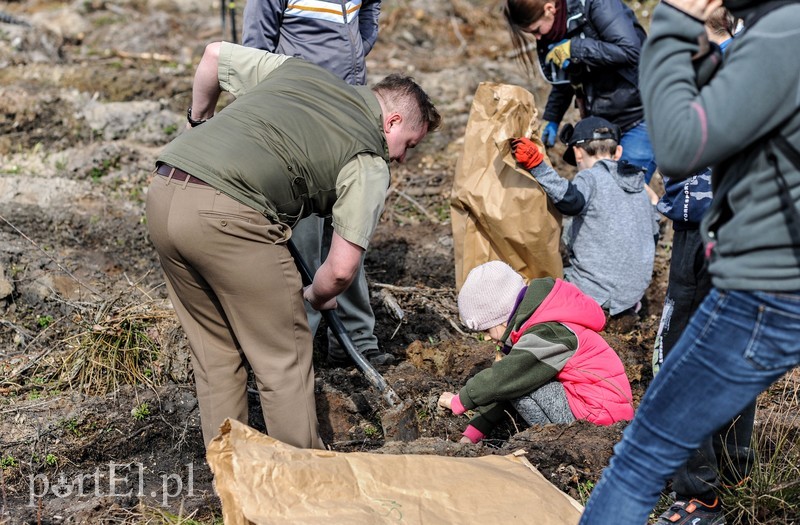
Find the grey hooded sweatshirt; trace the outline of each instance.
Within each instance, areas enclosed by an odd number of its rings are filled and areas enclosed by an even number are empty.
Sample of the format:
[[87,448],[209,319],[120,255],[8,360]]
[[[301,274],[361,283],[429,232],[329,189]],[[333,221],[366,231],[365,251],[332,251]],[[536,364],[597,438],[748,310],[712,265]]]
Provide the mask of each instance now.
[[[727,47],[723,65],[708,84],[699,87],[690,57],[699,50],[698,38],[704,32],[703,23],[662,2],[654,11],[650,36],[642,52],[640,87],[653,145],[660,170],[671,179],[686,178],[703,166],[714,165],[712,183],[715,198],[701,225],[713,283],[719,289],[759,291],[800,291],[800,229],[795,218],[800,217],[800,171],[774,142],[770,137],[779,134],[795,149],[800,149],[800,3],[770,9],[754,24],[750,15],[765,2],[725,2],[736,17],[745,17],[745,30]],[[774,163],[768,158],[768,148],[774,153]]]
[[592,168],[580,171],[572,182],[560,177],[551,166],[543,163],[530,171],[562,213],[574,216],[567,238],[570,265],[564,269],[564,277],[614,315],[634,306],[643,296],[651,280],[655,250],[654,236],[658,233],[657,214],[644,189],[644,172],[634,166],[609,160],[599,160]]

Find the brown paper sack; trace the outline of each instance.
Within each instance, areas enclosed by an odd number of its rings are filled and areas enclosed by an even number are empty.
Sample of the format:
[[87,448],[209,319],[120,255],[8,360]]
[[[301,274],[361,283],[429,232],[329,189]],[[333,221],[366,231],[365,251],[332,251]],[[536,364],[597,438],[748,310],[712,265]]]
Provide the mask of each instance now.
[[476,91],[465,133],[463,152],[457,163],[451,199],[451,213],[454,245],[456,288],[460,289],[470,270],[479,265],[492,260],[503,260],[529,280],[542,276],[562,277],[563,270],[559,249],[561,215],[554,207],[541,187],[529,172],[517,166],[510,147],[510,139],[522,136],[531,137],[543,151],[543,146],[539,138],[537,112],[533,94],[519,86],[482,82]]
[[366,525],[387,524],[535,523],[539,525],[572,525],[579,521],[582,507],[544,478],[523,456],[488,456],[476,458],[459,458],[430,455],[398,455],[336,452],[295,448],[258,432],[242,423],[228,419],[222,424],[221,433],[209,444],[207,458],[215,477],[215,489],[221,500],[224,522],[228,525],[259,524],[281,525],[326,524]]

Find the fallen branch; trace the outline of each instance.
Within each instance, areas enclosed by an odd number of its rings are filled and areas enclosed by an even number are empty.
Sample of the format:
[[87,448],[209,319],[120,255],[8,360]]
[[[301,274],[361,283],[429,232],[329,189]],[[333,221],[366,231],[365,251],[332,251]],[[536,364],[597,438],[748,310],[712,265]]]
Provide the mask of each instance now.
[[55,349],[55,346],[51,346],[46,348],[33,357],[29,359],[27,363],[21,365],[14,370],[3,380],[2,384],[12,384],[13,381],[31,368],[41,365],[41,362],[44,357]]
[[401,321],[405,318],[405,314],[403,310],[399,304],[396,298],[392,295],[390,291],[385,288],[380,291],[379,295],[382,301],[382,303],[395,319]]
[[19,412],[23,411],[27,413],[28,412],[35,411],[36,408],[45,406],[53,402],[59,400],[54,397],[53,398],[42,401],[41,402],[29,405],[17,407],[13,407],[8,409],[0,410],[0,414],[6,414]]
[[451,16],[450,21],[455,35],[460,44],[458,49],[455,54],[459,55],[463,53],[467,47],[467,43],[462,35],[458,26],[458,21],[455,16]]
[[163,54],[146,52],[138,53],[133,53],[120,50],[115,50],[107,49],[104,54],[105,57],[113,56],[121,58],[165,62],[176,62],[177,60],[172,56]]
[[410,187],[405,190],[405,194],[414,197],[440,195],[445,191],[442,185],[435,186],[429,185],[425,185],[423,186],[418,186]]
[[429,219],[436,224],[440,224],[441,222],[436,216],[431,213],[420,203],[415,199],[409,195],[398,189],[392,186],[387,192],[387,196],[393,192],[397,194],[405,199],[415,207]]
[[433,294],[452,293],[455,291],[451,288],[432,288],[420,286],[407,287],[388,284],[386,283],[377,283],[371,282],[370,285],[396,292],[418,294]]
[[447,321],[455,331],[462,335],[467,335],[453,318],[455,300],[455,290],[451,288],[429,288],[420,286],[412,287],[405,287],[382,283],[370,283],[371,285],[382,289],[381,294],[385,291],[390,291],[402,294],[408,294],[418,298],[422,305],[428,307]]
[[448,322],[457,332],[463,336],[467,336],[468,334],[463,331],[460,327],[451,317],[447,316],[445,316],[445,318]]

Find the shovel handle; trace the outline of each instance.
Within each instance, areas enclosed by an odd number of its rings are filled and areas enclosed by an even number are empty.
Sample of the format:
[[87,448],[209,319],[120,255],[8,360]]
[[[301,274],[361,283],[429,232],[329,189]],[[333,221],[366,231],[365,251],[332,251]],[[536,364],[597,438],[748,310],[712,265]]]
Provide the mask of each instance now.
[[[340,344],[347,352],[350,357],[366,377],[370,384],[380,392],[391,408],[400,405],[401,401],[399,397],[380,374],[364,356],[360,353],[347,332],[336,310],[321,310],[320,312]],[[313,282],[313,274],[310,268],[303,259],[293,242],[289,238],[287,245],[301,276],[303,283],[307,286]]]

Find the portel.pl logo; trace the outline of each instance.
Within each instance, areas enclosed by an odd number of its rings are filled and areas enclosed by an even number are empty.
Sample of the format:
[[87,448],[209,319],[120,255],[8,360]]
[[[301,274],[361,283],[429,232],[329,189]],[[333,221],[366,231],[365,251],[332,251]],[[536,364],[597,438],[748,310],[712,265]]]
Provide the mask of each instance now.
[[39,498],[74,498],[83,496],[142,497],[150,496],[160,501],[162,506],[166,507],[170,499],[182,496],[193,496],[193,463],[185,463],[186,471],[185,478],[176,473],[160,473],[161,484],[151,482],[145,492],[145,469],[142,463],[117,463],[111,462],[106,466],[98,466],[92,474],[79,474],[69,478],[63,473],[59,474],[56,480],[52,480],[45,474],[29,475],[29,507],[35,506]]

